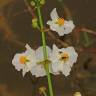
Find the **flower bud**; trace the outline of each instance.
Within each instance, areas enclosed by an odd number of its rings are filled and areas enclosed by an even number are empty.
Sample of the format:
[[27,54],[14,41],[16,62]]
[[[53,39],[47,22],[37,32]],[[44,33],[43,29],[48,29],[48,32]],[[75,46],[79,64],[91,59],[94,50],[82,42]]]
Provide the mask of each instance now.
[[38,22],[37,18],[33,18],[32,21],[32,26],[33,28],[37,28],[38,26]]
[[40,0],[40,4],[43,5],[45,4],[45,0]]
[[34,1],[31,1],[31,5],[34,6],[36,5]]

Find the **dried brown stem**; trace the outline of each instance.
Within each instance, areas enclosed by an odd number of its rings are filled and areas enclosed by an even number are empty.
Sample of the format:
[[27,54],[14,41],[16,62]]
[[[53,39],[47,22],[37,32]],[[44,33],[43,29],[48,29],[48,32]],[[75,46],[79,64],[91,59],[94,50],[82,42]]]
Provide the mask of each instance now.
[[34,19],[36,17],[34,11],[29,5],[27,1],[28,0],[24,0],[26,7],[27,5],[28,10],[31,14]]
[[68,47],[69,45],[58,38],[50,31],[48,31],[48,34],[51,38],[59,43],[64,47]]
[[76,31],[78,35],[78,32],[86,32],[93,35],[96,35],[96,31],[95,31],[91,29],[86,28],[81,26],[77,27],[76,27],[74,31],[76,34]]
[[3,31],[0,31],[0,34],[2,34],[3,38],[4,41],[11,42],[13,44],[19,45],[20,47],[24,47],[26,45],[24,43],[17,40],[16,38],[17,38],[16,34],[13,33],[15,32],[13,32],[8,24],[7,20],[3,15],[1,16],[0,17],[0,29]]
[[14,17],[22,14],[25,13],[29,12],[28,9],[25,9],[21,12],[16,13],[12,16]]
[[82,33],[83,32],[86,32],[91,34],[96,35],[96,31],[94,31],[90,29],[85,28],[81,28]]

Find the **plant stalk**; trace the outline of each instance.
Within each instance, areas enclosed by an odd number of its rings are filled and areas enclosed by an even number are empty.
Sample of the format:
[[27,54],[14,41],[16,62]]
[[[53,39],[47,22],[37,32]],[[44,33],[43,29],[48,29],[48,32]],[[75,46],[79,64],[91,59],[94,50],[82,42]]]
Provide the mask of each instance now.
[[[37,10],[39,22],[42,35],[42,40],[43,48],[44,60],[47,60],[48,58],[47,50],[46,45],[46,38],[45,33],[43,29],[44,29],[43,19],[41,13],[40,7],[38,3],[38,0],[37,2]],[[45,68],[47,76],[48,81],[49,91],[50,96],[53,96],[53,91],[52,86],[51,77],[49,71],[49,65],[47,64],[45,64]],[[46,63],[46,62],[45,61],[45,63]]]

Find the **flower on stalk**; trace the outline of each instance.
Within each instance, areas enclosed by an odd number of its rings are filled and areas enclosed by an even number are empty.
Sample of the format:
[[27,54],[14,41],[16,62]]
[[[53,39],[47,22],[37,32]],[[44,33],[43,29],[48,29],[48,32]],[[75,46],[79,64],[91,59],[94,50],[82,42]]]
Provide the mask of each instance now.
[[53,50],[51,59],[52,61],[52,69],[54,73],[58,73],[59,75],[60,72],[64,74],[66,76],[68,76],[70,73],[71,69],[73,65],[77,60],[78,55],[73,47],[70,47],[58,49],[56,45],[53,45]]
[[27,43],[26,45],[25,48],[26,46],[26,51],[22,53],[17,53],[14,57],[12,61],[12,63],[17,71],[21,71],[22,69],[22,75],[24,76],[27,72],[31,70],[34,65],[36,65],[35,51],[32,49],[31,48]]
[[75,25],[74,25],[72,20],[70,20],[66,21],[68,20],[64,20],[64,18],[60,17],[62,18],[59,17],[57,13],[56,8],[54,8],[51,13],[50,15],[52,20],[50,20],[46,23],[51,27],[49,28],[53,31],[55,31],[60,35],[58,36],[63,36],[65,34],[70,34],[68,33],[72,32],[73,28],[74,30]]
[[49,64],[50,66],[51,61],[50,60],[51,50],[47,45],[46,47],[48,55],[48,59],[46,60],[44,60],[43,49],[42,45],[41,47],[39,47],[36,51],[36,62],[37,62],[35,66],[33,67],[31,71],[32,75],[35,75],[37,77],[41,77],[46,76],[46,72],[44,66],[45,66],[45,62]]
[[80,92],[75,92],[74,96],[82,96]]

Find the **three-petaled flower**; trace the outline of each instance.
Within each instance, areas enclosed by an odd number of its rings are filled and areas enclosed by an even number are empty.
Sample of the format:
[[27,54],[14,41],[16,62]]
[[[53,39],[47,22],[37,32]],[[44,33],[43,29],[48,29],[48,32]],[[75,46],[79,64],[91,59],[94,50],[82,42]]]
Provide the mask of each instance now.
[[46,23],[51,27],[49,28],[53,31],[55,31],[60,35],[58,36],[63,36],[65,34],[70,34],[68,33],[72,32],[73,28],[74,30],[75,25],[74,25],[72,20],[64,20],[64,18],[60,18],[57,13],[56,8],[54,8],[51,13],[50,15],[52,20],[50,20]]
[[58,75],[61,71],[65,76],[68,76],[70,73],[72,67],[75,62],[76,62],[78,55],[74,49],[73,47],[70,47],[58,49],[56,45],[53,45],[52,58],[51,56],[52,64],[52,69],[54,73],[58,73]]
[[14,68],[18,71],[21,71],[22,69],[22,73],[23,77],[26,73],[26,72],[30,71],[33,67],[35,64],[36,66],[36,62],[35,51],[32,49],[31,48],[27,43],[26,45],[25,48],[26,46],[26,51],[22,53],[19,53],[15,55],[12,61],[12,64],[16,67]]

